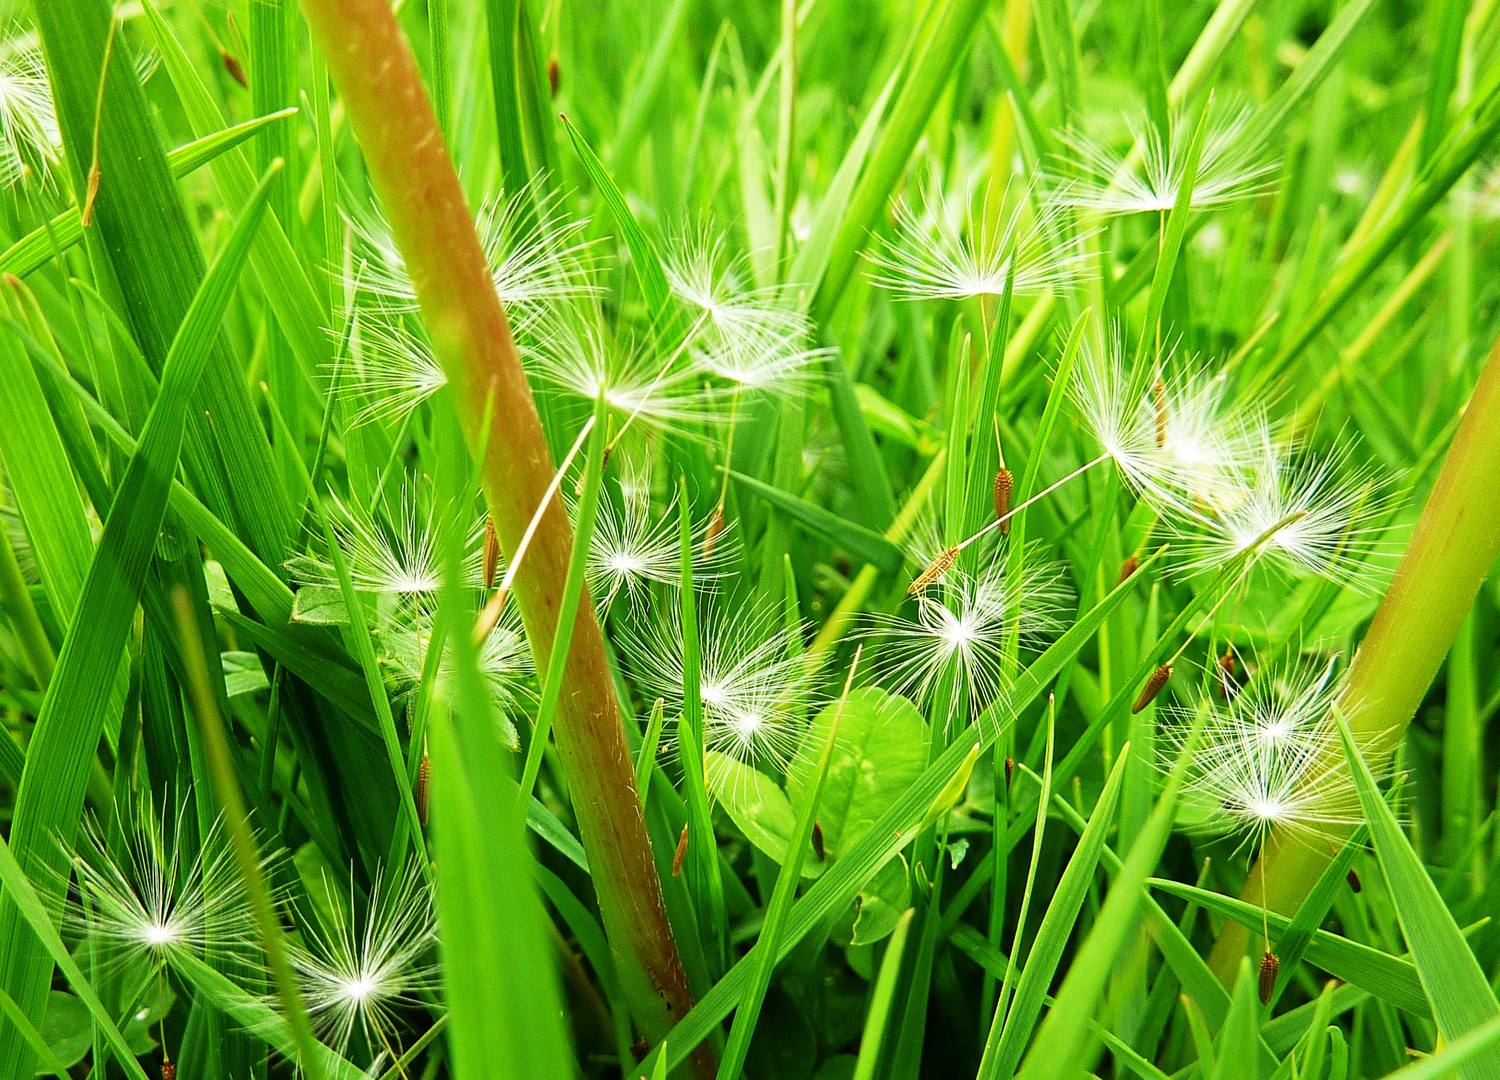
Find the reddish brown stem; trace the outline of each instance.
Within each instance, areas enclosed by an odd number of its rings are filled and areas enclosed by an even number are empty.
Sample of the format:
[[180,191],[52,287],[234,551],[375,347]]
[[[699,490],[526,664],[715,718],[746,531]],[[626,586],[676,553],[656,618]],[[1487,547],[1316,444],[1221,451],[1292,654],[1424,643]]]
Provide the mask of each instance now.
[[[437,356],[447,372],[470,443],[476,446],[491,392],[495,411],[483,461],[483,484],[500,547],[510,558],[555,472],[542,427],[465,198],[409,47],[386,0],[302,0],[307,20],[344,105],[413,285]],[[668,923],[599,626],[585,589],[575,623],[561,697],[553,727],[606,931],[634,1017],[649,1040],[659,1040],[693,1005],[687,979]],[[572,531],[560,499],[553,497],[534,536],[513,590],[539,671],[548,664],[572,545]]]

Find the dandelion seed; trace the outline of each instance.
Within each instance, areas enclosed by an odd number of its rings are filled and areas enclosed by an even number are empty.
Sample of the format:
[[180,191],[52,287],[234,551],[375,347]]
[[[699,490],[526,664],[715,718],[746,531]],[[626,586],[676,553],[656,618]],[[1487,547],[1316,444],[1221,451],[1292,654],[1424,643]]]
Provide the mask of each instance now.
[[784,288],[748,289],[741,284],[748,276],[743,260],[729,260],[722,240],[703,227],[669,245],[663,266],[674,297],[702,316],[705,326],[692,345],[695,364],[699,369],[746,389],[759,390],[782,396],[806,393],[814,378],[814,369],[831,351],[808,346],[813,324],[795,305],[790,291]]
[[[811,672],[800,654],[800,628],[788,628],[777,611],[762,613],[751,607],[727,610],[724,601],[710,593],[700,607],[700,696],[703,712],[704,747],[746,764],[764,763],[783,770],[797,749],[813,689]],[[683,643],[681,621],[668,611],[649,617],[644,628],[631,627],[622,637],[623,651],[638,689],[646,699],[663,698],[668,712],[681,712],[683,699]]]
[[250,963],[256,954],[255,930],[243,884],[218,824],[201,840],[196,858],[185,860],[178,838],[190,827],[183,811],[179,811],[171,840],[149,804],[138,810],[121,859],[116,859],[100,825],[91,817],[85,819],[73,865],[84,902],[69,902],[65,921],[78,932],[90,934],[117,947],[119,964],[143,955],[159,965],[180,954],[200,957],[208,947],[237,954]]
[[[517,315],[531,316],[544,309],[592,296],[600,290],[591,279],[594,243],[582,238],[588,221],[567,218],[562,192],[547,192],[539,176],[513,197],[504,193],[483,202],[474,222],[502,305],[514,323]],[[411,311],[417,307],[416,293],[402,256],[378,210],[349,217],[348,223],[357,247],[369,263],[364,277],[354,283],[363,293],[396,310]]]
[[1000,229],[986,230],[983,215],[965,214],[961,221],[949,212],[940,188],[935,186],[926,194],[920,214],[902,201],[896,207],[896,242],[879,244],[871,258],[878,268],[874,281],[905,299],[961,299],[1002,296],[1010,280],[1013,294],[1024,296],[1070,289],[1087,273],[1090,259],[1077,239],[1069,240],[1063,217],[1051,202],[1034,208],[1028,192],[1014,199]]
[[930,702],[940,687],[950,685],[955,671],[961,674],[966,697],[953,705],[975,717],[1000,698],[1008,683],[1004,648],[1007,637],[1014,633],[1023,647],[1033,647],[1058,630],[1070,599],[1057,566],[1042,556],[1040,547],[1035,545],[1024,562],[1025,570],[1014,579],[1007,574],[1005,560],[985,560],[978,574],[949,568],[942,589],[917,593],[915,615],[874,616],[866,635],[881,646],[876,668],[891,691],[921,702]]
[[[363,592],[411,597],[435,594],[443,587],[443,574],[436,543],[436,524],[431,507],[423,508],[421,494],[415,483],[404,483],[394,518],[379,519],[355,500],[345,501],[334,495],[329,497],[330,525],[344,555],[354,588]],[[340,582],[330,559],[296,555],[286,565],[299,583],[337,589]],[[479,584],[482,526],[477,521],[465,539],[464,578],[471,587]]]
[[1132,715],[1139,713],[1154,701],[1169,680],[1172,673],[1172,664],[1163,664],[1154,670],[1143,687],[1139,695],[1132,706]]
[[1261,544],[1258,556],[1294,574],[1312,574],[1356,591],[1371,592],[1381,566],[1371,557],[1379,555],[1380,518],[1386,505],[1369,470],[1348,467],[1349,448],[1345,447],[1321,457],[1276,443],[1263,423],[1257,430],[1258,451],[1252,465],[1242,473],[1235,485],[1221,484],[1209,514],[1190,520],[1182,531],[1187,541],[1184,568],[1189,572],[1219,565]]
[[[1296,835],[1313,834],[1334,826],[1354,825],[1359,819],[1358,800],[1341,754],[1337,753],[1337,736],[1331,717],[1343,685],[1334,676],[1334,660],[1321,663],[1299,660],[1258,670],[1230,701],[1221,704],[1207,697],[1196,706],[1207,713],[1201,740],[1188,763],[1188,787],[1210,810],[1199,830],[1243,836],[1248,843],[1259,847],[1274,828]],[[1180,743],[1187,726],[1181,713],[1168,712],[1179,721],[1163,728],[1169,740]]]
[[684,824],[674,855],[672,865],[672,876],[675,878],[680,876],[682,864],[686,853],[689,841],[689,825]]
[[418,778],[414,800],[417,808],[419,821],[422,827],[426,828],[428,824],[431,768],[429,755],[424,751],[419,764]]
[[917,578],[912,581],[908,588],[908,596],[918,596],[945,574],[954,564],[961,550],[958,545],[947,547],[932,559]]
[[483,585],[486,590],[493,588],[496,573],[500,559],[498,539],[492,516],[487,515],[485,519],[482,565],[482,575]]
[[41,51],[32,35],[26,34],[0,42],[0,186],[11,186],[29,175],[46,177],[59,159],[60,137]]
[[[1166,139],[1154,124],[1128,121],[1134,142],[1142,147],[1138,174],[1125,154],[1075,133],[1062,135],[1077,161],[1059,162],[1054,166],[1064,180],[1054,198],[1060,204],[1104,213],[1167,212],[1175,206],[1185,175],[1187,153],[1193,132],[1180,115],[1171,118]],[[1214,108],[1212,103],[1191,197],[1193,209],[1213,209],[1267,192],[1275,164],[1264,157],[1260,140],[1252,131],[1253,111],[1249,108]]]
[[427,957],[438,940],[431,896],[414,861],[402,871],[379,873],[372,885],[367,906],[362,916],[338,910],[332,926],[321,926],[309,919],[301,925],[303,943],[289,946],[290,959],[316,1033],[338,1053],[346,1053],[357,1029],[372,1047],[382,1047],[394,1055],[391,1043],[397,1024],[396,1009],[420,1003],[420,996],[435,986],[436,967]]
[[[524,709],[534,697],[532,683],[535,673],[531,654],[517,610],[511,606],[503,612],[497,624],[480,643],[476,659],[479,672],[489,693],[498,735],[504,744],[513,749],[517,746],[517,735],[510,715]],[[386,659],[395,672],[412,684],[420,683],[431,639],[432,620],[424,619],[418,627],[407,621],[392,621],[382,628],[381,638]],[[459,677],[456,658],[449,640],[438,663],[435,691],[444,701],[458,702]]]
[[356,326],[353,339],[358,346],[344,363],[338,377],[339,392],[359,404],[348,420],[350,426],[372,423],[390,424],[397,423],[448,384],[447,374],[433,353],[428,341],[410,327],[399,312],[355,309]]
[[[587,568],[589,591],[601,609],[607,608],[623,590],[635,606],[643,602],[651,584],[678,585],[681,579],[681,548],[675,498],[654,524],[651,519],[649,497],[640,498],[640,485],[633,485],[636,494],[619,500],[608,496],[600,498]],[[720,527],[710,546],[708,535],[712,520],[697,533],[694,579],[712,579],[726,572],[730,550],[719,546],[723,518],[719,516]]]
[[1115,584],[1115,588],[1131,578],[1139,567],[1139,557],[1132,553],[1123,560]]
[[520,345],[523,362],[536,379],[592,403],[602,397],[608,407],[620,416],[680,432],[716,420],[722,393],[704,389],[701,371],[679,351],[660,353],[632,341],[618,339],[606,332],[595,317],[574,311],[554,314],[540,320],[535,331]]

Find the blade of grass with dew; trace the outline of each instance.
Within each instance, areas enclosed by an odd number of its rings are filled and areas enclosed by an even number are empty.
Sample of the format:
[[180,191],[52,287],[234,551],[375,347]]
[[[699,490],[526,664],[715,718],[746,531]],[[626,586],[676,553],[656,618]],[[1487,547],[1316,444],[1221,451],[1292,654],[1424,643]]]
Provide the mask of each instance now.
[[[1109,774],[1089,822],[1050,899],[1015,990],[1014,1002],[1003,1017],[1004,994],[992,1022],[978,1073],[979,1080],[1013,1076],[1040,1018],[1043,996],[1050,986],[1092,883],[1106,836],[1113,823],[1127,758],[1122,754]],[[1015,964],[1014,949],[1009,964]]]
[[[161,388],[110,511],[75,610],[81,613],[70,626],[33,733],[27,767],[17,797],[10,839],[18,858],[37,872],[57,872],[78,823],[85,778],[94,755],[131,621],[166,505],[194,394],[253,237],[266,209],[269,186],[264,179],[235,227],[232,237],[194,298],[162,369]],[[52,960],[15,938],[16,909],[8,904],[0,910],[0,962],[5,988],[29,1016],[40,1013]],[[0,1071],[20,1069],[29,1052],[22,1040],[0,1039]],[[43,893],[49,903],[57,900],[55,888]]]
[[[11,245],[0,255],[0,273],[27,277],[57,255],[84,240],[84,229],[77,207],[69,207]],[[167,163],[173,178],[182,179],[222,154],[255,136],[267,127],[296,114],[296,109],[286,109],[239,123],[194,140],[167,152]]]
[[687,478],[680,477],[678,490],[680,573],[679,604],[682,637],[683,705],[678,721],[679,747],[688,813],[689,852],[694,873],[691,882],[704,947],[714,972],[722,972],[728,965],[727,921],[722,880],[705,773],[705,738],[701,681],[701,654],[693,564],[694,541]]
[[588,602],[584,597],[586,567],[601,486],[608,427],[605,413],[606,405],[602,396],[596,401],[593,428],[589,435],[582,491],[578,509],[575,535],[559,607],[551,654],[543,683],[536,721],[528,748],[520,784],[523,799],[528,799],[532,794],[557,707],[580,603]]
[[[1327,931],[1316,930],[1302,953],[1308,961],[1337,977],[1418,1016],[1431,1015],[1416,969],[1411,962]],[[1180,898],[1194,900],[1217,917],[1231,919],[1254,930],[1262,926],[1262,909],[1231,897],[1164,879],[1150,879],[1149,886]],[[1265,920],[1278,943],[1291,920],[1272,912],[1265,912]]]
[[816,763],[814,775],[804,787],[805,795],[767,906],[755,949],[752,977],[747,980],[735,1013],[735,1019],[720,1062],[718,1080],[738,1080],[776,964],[781,934],[801,876],[801,868],[811,844],[814,825],[837,739],[839,724],[858,665],[859,655],[857,650],[855,658],[849,669],[832,724]]
[[[822,921],[843,908],[872,876],[921,829],[928,812],[966,762],[971,762],[973,748],[991,746],[1004,722],[998,717],[988,717],[962,734],[847,852],[843,853],[791,910],[779,951],[782,958]],[[1082,617],[1019,676],[1007,704],[1016,713],[1022,712],[1096,631],[1099,623],[1125,598],[1126,590],[1118,587]],[[731,969],[674,1029],[671,1046],[690,1046],[706,1037],[733,1008],[749,974],[742,962]],[[643,1076],[654,1066],[659,1050],[646,1058],[630,1075]],[[673,1049],[668,1053],[669,1068],[675,1068],[688,1056]],[[1152,554],[1142,565],[1150,566],[1160,554]]]
[[[41,946],[61,971],[74,991],[87,1007],[95,1023],[106,1039],[123,1069],[135,1080],[146,1080],[146,1075],[113,1019],[76,963],[45,910],[44,903],[22,870],[8,843],[0,838],[0,882],[9,901],[19,912]],[[8,1017],[18,1004],[12,999],[4,1013]],[[31,1050],[30,1042],[21,1036],[27,1052]],[[22,1018],[30,1021],[22,1009]]]
[[1113,962],[1138,916],[1147,876],[1160,859],[1175,820],[1178,794],[1202,727],[1200,717],[1185,739],[1182,752],[1168,775],[1156,805],[1113,880],[1094,927],[1080,947],[1056,997],[1056,1003],[1039,1029],[1018,1074],[1026,1080],[1051,1080],[1082,1064],[1078,1053],[1094,1009],[1104,989]]
[[[1374,847],[1391,892],[1391,899],[1440,1032],[1448,1042],[1500,1016],[1500,1004],[1475,956],[1389,806],[1381,799],[1375,780],[1342,715],[1336,714],[1339,731]],[[1487,1065],[1474,1064],[1463,1070],[1466,1076],[1480,1077],[1500,1067],[1500,1051],[1486,1055]]]

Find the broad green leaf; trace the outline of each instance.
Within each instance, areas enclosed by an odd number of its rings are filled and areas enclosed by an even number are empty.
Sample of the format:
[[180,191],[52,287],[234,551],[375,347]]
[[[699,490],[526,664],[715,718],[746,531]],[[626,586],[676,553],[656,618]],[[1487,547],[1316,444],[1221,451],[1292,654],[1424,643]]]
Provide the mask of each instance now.
[[[927,758],[927,726],[919,711],[906,699],[872,686],[852,691],[839,724],[840,735],[823,793],[818,818],[830,862],[851,848],[923,774]],[[810,725],[788,769],[787,791],[792,807],[799,811],[807,797],[808,782],[814,774],[817,750],[835,719],[836,705],[824,708]]]
[[[1482,969],[1439,892],[1378,789],[1374,777],[1356,745],[1343,716],[1338,716],[1339,731],[1375,850],[1391,892],[1391,899],[1439,1030],[1446,1041],[1452,1041],[1500,1015],[1500,1006]],[[1493,1051],[1462,1069],[1463,1076],[1490,1076],[1500,1067],[1500,1052]]]
[[[795,825],[797,813],[785,792],[772,779],[751,766],[718,751],[706,751],[706,779],[709,790],[751,843],[776,863],[783,864]],[[825,864],[817,860],[804,862],[802,872],[805,877],[816,877],[824,871]]]

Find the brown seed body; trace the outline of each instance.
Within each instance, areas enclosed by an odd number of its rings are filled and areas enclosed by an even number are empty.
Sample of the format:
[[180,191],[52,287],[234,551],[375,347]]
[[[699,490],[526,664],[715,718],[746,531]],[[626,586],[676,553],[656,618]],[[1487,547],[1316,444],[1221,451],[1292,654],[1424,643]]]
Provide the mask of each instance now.
[[673,877],[680,876],[682,863],[687,849],[689,837],[688,825],[684,824],[673,859],[672,872]]
[[712,556],[717,546],[719,538],[725,527],[725,520],[722,508],[717,506],[706,527],[703,545],[703,557],[706,559]]
[[940,578],[953,564],[957,558],[960,550],[959,546],[953,546],[940,553],[911,584],[908,589],[908,595],[917,595]]
[[560,88],[560,65],[558,57],[554,54],[548,59],[547,73],[551,98],[556,99]]
[[998,528],[1002,535],[1010,535],[1010,519],[1013,490],[1013,477],[1008,469],[1001,467],[996,474],[994,482],[994,499],[996,518],[999,523]]
[[1354,868],[1350,867],[1347,873],[1346,878],[1351,889],[1354,893],[1358,893],[1362,892],[1362,882],[1360,876]]
[[161,1072],[163,1080],[176,1080],[177,1070],[176,1064],[169,1060],[164,1059],[161,1066]]
[[416,788],[414,795],[415,804],[420,825],[425,828],[429,821],[430,789],[430,758],[424,753],[420,761]]
[[226,49],[221,49],[221,58],[223,65],[230,76],[242,87],[248,89],[248,81],[242,65],[236,57]]
[[1226,652],[1217,662],[1219,687],[1223,697],[1227,701],[1234,697],[1238,689],[1238,685],[1235,678],[1237,665],[1236,657],[1231,652]]
[[1173,669],[1169,663],[1156,669],[1149,678],[1132,707],[1131,714],[1137,714],[1154,701],[1170,677]]
[[1015,764],[1013,757],[1007,756],[1004,761],[1004,777],[1007,790],[1011,787],[1014,772]]
[[813,824],[811,839],[815,855],[819,861],[826,861],[826,856],[824,836],[820,821],[815,820]]
[[498,538],[492,518],[486,517],[485,533],[483,549],[483,574],[484,586],[487,590],[493,587],[499,561],[499,547]]
[[1135,573],[1139,566],[1139,560],[1137,556],[1133,554],[1126,557],[1122,562],[1115,586],[1117,587],[1129,579]]
[[1279,971],[1279,959],[1276,954],[1268,949],[1264,952],[1259,971],[1259,997],[1262,1005],[1269,1005],[1274,991]]

